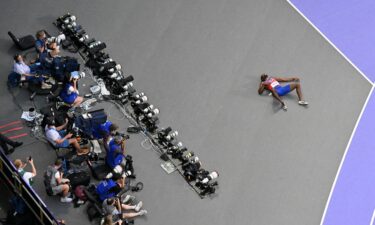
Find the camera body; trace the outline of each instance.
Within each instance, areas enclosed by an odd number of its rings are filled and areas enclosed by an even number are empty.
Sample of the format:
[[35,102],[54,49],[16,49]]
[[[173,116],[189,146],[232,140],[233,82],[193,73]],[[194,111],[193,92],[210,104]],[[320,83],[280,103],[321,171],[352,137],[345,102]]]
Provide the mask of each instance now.
[[124,139],[126,140],[130,138],[130,136],[124,133],[117,132],[113,135],[116,136],[120,136]]
[[51,37],[46,39],[47,43],[47,44],[56,43],[58,45],[60,45],[62,41],[66,40],[66,36],[64,34],[60,34],[56,37]]

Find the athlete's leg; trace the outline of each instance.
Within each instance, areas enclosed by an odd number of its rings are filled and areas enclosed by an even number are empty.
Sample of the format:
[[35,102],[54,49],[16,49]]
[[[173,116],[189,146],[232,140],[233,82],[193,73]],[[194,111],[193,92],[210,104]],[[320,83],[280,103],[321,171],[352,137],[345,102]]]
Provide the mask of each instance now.
[[294,90],[295,88],[296,90],[299,101],[302,101],[303,99],[302,90],[301,92],[301,87],[300,83],[291,83],[290,86],[290,92]]

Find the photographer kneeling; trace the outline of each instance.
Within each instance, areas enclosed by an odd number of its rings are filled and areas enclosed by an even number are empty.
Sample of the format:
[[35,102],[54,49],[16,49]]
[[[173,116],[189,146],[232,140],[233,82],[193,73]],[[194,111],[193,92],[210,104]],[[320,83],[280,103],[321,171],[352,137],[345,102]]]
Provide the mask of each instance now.
[[82,102],[83,101],[83,97],[79,96],[78,88],[78,80],[80,77],[78,71],[73,71],[75,72],[71,72],[68,76],[67,81],[64,86],[60,93],[60,96],[64,102],[74,108],[79,106]]
[[30,66],[25,63],[22,55],[18,54],[17,53],[14,57],[15,62],[13,66],[13,72],[17,73],[17,74],[21,75],[21,81],[24,80],[31,83],[38,83],[41,85],[41,89],[48,89],[52,88],[52,85],[45,83],[45,79],[42,75],[38,76],[36,75],[38,68],[39,67],[35,64],[31,65]]
[[62,167],[62,163],[61,159],[57,159],[53,165],[48,166],[47,171],[47,176],[50,180],[49,179],[50,186],[52,190],[52,194],[55,195],[61,194],[62,196],[60,200],[62,201],[60,202],[67,203],[72,202],[73,199],[68,197],[69,195],[69,188],[70,190],[69,182],[71,182],[67,179],[63,178],[63,173],[59,171]]
[[106,161],[107,163],[112,169],[119,165],[124,161],[125,155],[125,139],[121,135],[117,135],[109,142],[108,151],[106,157]]
[[34,182],[33,179],[37,174],[36,169],[34,165],[33,160],[30,156],[28,159],[29,164],[30,163],[32,170],[31,172],[28,172],[23,169],[27,166],[27,163],[22,162],[22,160],[18,159],[14,160],[14,164],[17,170],[20,175],[30,187]]
[[103,139],[104,144],[108,145],[107,146],[108,148],[109,143],[113,138],[113,137],[118,131],[119,127],[118,125],[111,122],[112,121],[107,120],[105,123],[101,124],[93,129],[93,133],[94,139]]
[[68,122],[67,118],[63,125],[56,127],[55,124],[55,119],[51,117],[48,117],[46,121],[47,124],[45,128],[46,136],[49,142],[54,146],[58,148],[66,148],[70,146],[71,145],[75,148],[77,155],[88,154],[90,149],[86,148],[81,148],[76,138],[72,138],[72,134],[71,133],[67,133],[65,129],[68,123]]

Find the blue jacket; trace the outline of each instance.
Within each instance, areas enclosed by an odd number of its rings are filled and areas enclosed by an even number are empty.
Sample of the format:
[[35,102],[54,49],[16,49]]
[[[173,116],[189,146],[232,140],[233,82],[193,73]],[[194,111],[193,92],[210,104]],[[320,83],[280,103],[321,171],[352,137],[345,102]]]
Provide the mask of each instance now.
[[117,144],[116,144],[114,140],[111,140],[109,144],[109,149],[107,155],[106,161],[107,163],[112,169],[118,165],[120,165],[122,161],[124,156],[123,154],[118,152],[120,149],[121,151],[121,146]]

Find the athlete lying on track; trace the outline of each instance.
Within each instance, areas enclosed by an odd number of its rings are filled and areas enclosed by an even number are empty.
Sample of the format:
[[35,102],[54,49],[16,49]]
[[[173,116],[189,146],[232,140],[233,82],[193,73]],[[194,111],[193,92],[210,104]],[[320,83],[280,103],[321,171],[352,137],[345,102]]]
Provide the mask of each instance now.
[[[262,74],[260,80],[261,78],[261,81],[259,85],[258,93],[261,94],[266,90],[270,91],[273,97],[281,103],[284,110],[288,110],[286,105],[283,101],[280,96],[283,96],[296,89],[299,101],[298,102],[299,105],[308,105],[308,102],[304,101],[302,95],[301,86],[299,82],[299,78],[295,77],[287,78],[283,78],[271,77],[266,74]],[[284,86],[281,86],[279,82],[293,82],[295,83],[290,83]]]

